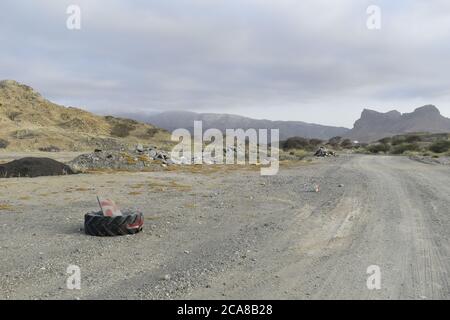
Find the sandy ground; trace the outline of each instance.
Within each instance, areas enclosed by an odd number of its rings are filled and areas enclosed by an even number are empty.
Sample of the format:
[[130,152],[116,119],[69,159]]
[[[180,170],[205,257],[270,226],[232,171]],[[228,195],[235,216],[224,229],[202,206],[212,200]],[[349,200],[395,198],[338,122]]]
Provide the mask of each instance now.
[[[136,173],[96,174],[56,177],[0,179],[0,299],[162,299],[193,298],[232,299],[286,298],[303,299],[450,299],[450,171],[448,167],[421,163],[402,157],[378,156],[342,156],[281,169],[277,176],[264,177],[254,170],[211,170],[206,173],[185,171]],[[145,213],[145,230],[138,235],[110,238],[89,237],[82,233],[83,213],[96,209],[96,194],[111,197],[124,208],[138,208]],[[67,267],[72,264],[81,268],[81,290],[70,290],[66,288]],[[366,284],[369,265],[378,265],[381,271],[381,290],[368,290]],[[315,183],[320,185],[320,193],[313,192]]]

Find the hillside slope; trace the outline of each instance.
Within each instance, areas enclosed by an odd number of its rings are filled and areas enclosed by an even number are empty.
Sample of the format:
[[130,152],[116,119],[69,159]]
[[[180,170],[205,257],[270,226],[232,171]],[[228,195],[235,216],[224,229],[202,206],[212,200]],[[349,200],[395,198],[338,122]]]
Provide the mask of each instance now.
[[132,120],[107,116],[99,116],[77,108],[60,106],[47,100],[30,87],[11,80],[0,81],[0,148],[6,148],[12,150],[24,151],[37,150],[41,148],[57,147],[61,150],[74,151],[92,150],[94,148],[115,148],[140,143],[151,144],[160,146],[166,144],[170,139],[168,132],[151,125]]

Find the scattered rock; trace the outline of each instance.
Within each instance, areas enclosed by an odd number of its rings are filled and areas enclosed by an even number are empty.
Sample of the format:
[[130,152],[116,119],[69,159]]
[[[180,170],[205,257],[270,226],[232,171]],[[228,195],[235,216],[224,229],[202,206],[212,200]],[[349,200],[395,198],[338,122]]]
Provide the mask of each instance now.
[[142,144],[137,144],[136,149],[136,151],[140,153],[144,152],[144,148]]
[[158,154],[157,150],[153,149],[151,150],[149,150],[148,155],[148,156],[152,158],[156,158]]
[[77,171],[110,169],[113,170],[119,170],[140,171],[154,163],[165,167],[173,164],[168,154],[161,150],[147,148],[141,145],[137,145],[135,149],[131,151],[117,151],[119,150],[103,151],[97,148],[94,153],[82,154],[68,163],[70,167]]
[[336,156],[335,152],[328,150],[324,147],[322,146],[315,152],[314,156],[317,157],[321,157]]

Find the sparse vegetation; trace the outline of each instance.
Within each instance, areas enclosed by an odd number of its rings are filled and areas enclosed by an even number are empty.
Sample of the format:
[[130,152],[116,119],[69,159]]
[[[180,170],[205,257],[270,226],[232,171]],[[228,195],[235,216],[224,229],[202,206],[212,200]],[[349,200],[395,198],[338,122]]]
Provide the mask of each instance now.
[[442,153],[446,152],[450,150],[450,141],[448,140],[441,140],[433,143],[429,148],[432,152],[438,153]]
[[312,146],[317,147],[322,144],[323,144],[323,141],[319,139],[313,139],[315,138],[309,140],[309,144]]
[[292,137],[280,142],[280,148],[284,150],[284,151],[299,150],[303,150],[312,151],[317,149],[320,145],[324,144],[324,141],[317,139],[308,139],[301,137]]
[[386,137],[377,141],[380,143],[385,144],[390,144],[392,142],[392,138],[390,137]]
[[160,130],[161,129],[155,128],[149,128],[146,132],[148,137],[150,137],[150,138],[155,136]]
[[17,130],[15,133],[15,137],[18,139],[29,139],[37,137],[39,135],[35,132],[27,129],[22,129],[24,130]]
[[11,205],[4,203],[0,203],[0,211],[9,211],[13,210],[13,207]]
[[127,164],[132,165],[136,164],[138,161],[139,160],[135,157],[125,152],[121,152],[120,155],[126,162]]
[[111,130],[111,135],[122,138],[128,137],[131,131],[135,129],[135,127],[133,124],[129,123],[118,123],[114,125]]
[[313,154],[312,153],[303,149],[291,149],[286,151],[283,153],[282,151],[280,154],[280,159],[281,161],[288,160],[301,160],[308,156],[309,155]]
[[407,151],[419,151],[420,149],[419,145],[416,143],[405,143],[407,142],[399,144],[398,144],[392,147],[391,153],[394,154],[402,154],[406,152]]
[[40,146],[39,151],[46,152],[59,152],[61,151],[59,147],[55,146],[49,146],[47,147],[41,147]]
[[335,148],[338,147],[342,140],[342,137],[338,136],[330,138],[327,144]]
[[21,113],[16,111],[12,111],[8,113],[7,112],[7,116],[11,121],[15,121],[20,114],[21,116]]
[[283,150],[298,149],[310,149],[310,145],[311,147],[309,140],[301,137],[291,137],[293,138],[289,138],[285,141],[282,141],[280,144],[283,149]]
[[450,142],[449,138],[450,134],[438,134],[416,133],[411,133],[413,134],[399,135],[381,139],[376,142],[359,148],[358,152],[377,153],[384,152],[382,153],[399,154],[406,154],[415,155],[419,154],[423,156],[436,157],[450,151]]
[[2,149],[6,148],[9,144],[10,143],[6,140],[2,139],[0,139],[0,149]]
[[379,153],[381,152],[386,153],[390,150],[390,145],[385,143],[376,143],[378,144],[374,144],[367,146],[367,151],[374,154]]
[[129,192],[128,195],[133,196],[139,195],[142,193],[138,191],[131,191],[133,192]]
[[345,139],[341,142],[340,146],[345,149],[351,149],[353,147],[353,143],[352,142],[350,139]]

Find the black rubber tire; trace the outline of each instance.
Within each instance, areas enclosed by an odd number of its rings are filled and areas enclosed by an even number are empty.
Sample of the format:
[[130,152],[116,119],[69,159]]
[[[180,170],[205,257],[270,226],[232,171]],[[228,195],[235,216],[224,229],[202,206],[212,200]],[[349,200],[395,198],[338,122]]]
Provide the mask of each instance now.
[[113,217],[105,216],[100,212],[91,212],[86,214],[85,213],[84,230],[86,234],[94,236],[117,236],[135,234],[142,230],[144,221],[143,214],[139,212],[123,212],[123,216],[115,216]]

